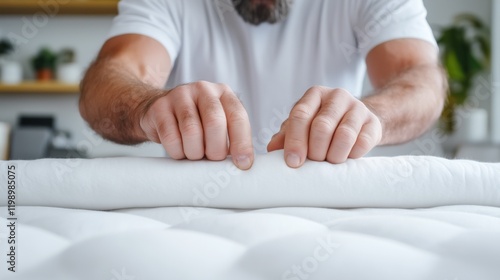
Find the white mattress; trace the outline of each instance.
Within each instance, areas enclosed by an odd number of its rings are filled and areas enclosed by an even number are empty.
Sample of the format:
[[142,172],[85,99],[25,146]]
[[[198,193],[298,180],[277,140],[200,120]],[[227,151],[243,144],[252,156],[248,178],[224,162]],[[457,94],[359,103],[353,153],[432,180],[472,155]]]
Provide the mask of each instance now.
[[[291,170],[281,164],[282,153],[260,156],[251,172],[231,174],[227,185],[213,176],[225,170],[230,174],[227,163],[185,162],[181,163],[155,159],[107,159],[72,162],[73,166],[62,160],[48,160],[24,162],[0,162],[2,200],[0,210],[1,237],[7,237],[5,169],[8,164],[15,163],[18,168],[17,209],[17,273],[8,272],[4,261],[0,267],[0,279],[244,279],[471,279],[498,280],[500,276],[500,165],[464,161],[452,161],[428,157],[416,158],[381,158],[354,160],[342,165],[308,162],[302,170]],[[197,207],[195,187],[207,198],[207,208]],[[217,195],[203,192],[210,182],[220,187]],[[5,256],[7,242],[4,238],[0,242],[1,255]]]

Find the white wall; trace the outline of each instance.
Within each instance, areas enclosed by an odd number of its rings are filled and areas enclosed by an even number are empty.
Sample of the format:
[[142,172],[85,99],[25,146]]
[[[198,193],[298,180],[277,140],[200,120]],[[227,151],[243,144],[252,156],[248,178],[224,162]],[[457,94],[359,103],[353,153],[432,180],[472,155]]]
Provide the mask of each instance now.
[[492,16],[492,0],[473,0],[475,1],[467,0],[424,0],[425,5],[428,10],[428,21],[433,25],[445,25],[451,22],[453,18],[456,14],[465,13],[471,13],[480,16],[485,22],[490,23]]
[[[134,148],[121,146],[96,140],[95,136],[89,137],[89,130],[79,116],[77,108],[77,96],[23,95],[0,95],[0,121],[6,121],[14,124],[18,113],[45,113],[54,114],[57,118],[57,124],[58,128],[72,131],[75,137],[75,144],[90,147],[91,156],[128,155],[162,156],[162,148],[154,144]],[[113,17],[105,16],[81,16],[75,17],[59,16],[49,20],[45,26],[40,27],[33,37],[20,49],[15,58],[21,60],[25,63],[25,70],[29,70],[28,59],[34,55],[41,46],[49,46],[55,50],[59,50],[64,47],[70,47],[76,50],[79,62],[83,65],[88,65],[92,60],[104,41]],[[491,23],[492,0],[424,0],[429,12],[429,22],[434,26],[448,24],[456,13],[471,12],[481,16],[486,22]],[[0,36],[12,32],[21,35],[25,21],[33,21],[32,16],[0,16]]]

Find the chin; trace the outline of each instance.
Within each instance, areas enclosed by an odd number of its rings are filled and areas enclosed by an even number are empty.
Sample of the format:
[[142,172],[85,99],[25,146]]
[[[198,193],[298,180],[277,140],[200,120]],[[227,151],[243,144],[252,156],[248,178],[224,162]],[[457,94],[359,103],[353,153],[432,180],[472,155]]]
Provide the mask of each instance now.
[[259,25],[263,23],[276,23],[286,18],[288,14],[292,4],[292,0],[233,0],[233,3],[237,12],[239,13],[243,20],[251,24],[255,25]]

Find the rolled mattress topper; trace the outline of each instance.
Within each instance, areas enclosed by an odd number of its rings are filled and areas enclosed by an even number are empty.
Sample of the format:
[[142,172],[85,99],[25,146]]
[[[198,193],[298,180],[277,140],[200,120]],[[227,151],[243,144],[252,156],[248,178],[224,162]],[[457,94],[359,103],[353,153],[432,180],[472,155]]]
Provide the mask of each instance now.
[[291,169],[284,163],[282,151],[257,156],[251,170],[239,171],[229,159],[217,162],[203,161],[178,161],[166,158],[126,158],[76,159],[46,159],[30,161],[0,161],[0,188],[1,196],[0,206],[6,206],[8,202],[6,194],[15,187],[16,206],[44,206],[101,210],[147,207],[183,206],[249,209],[280,207],[369,208],[373,207],[394,208],[418,208],[451,205],[476,205],[500,207],[500,163],[485,163],[463,160],[454,160],[425,156],[380,157],[355,159],[342,164],[307,161],[300,169]]

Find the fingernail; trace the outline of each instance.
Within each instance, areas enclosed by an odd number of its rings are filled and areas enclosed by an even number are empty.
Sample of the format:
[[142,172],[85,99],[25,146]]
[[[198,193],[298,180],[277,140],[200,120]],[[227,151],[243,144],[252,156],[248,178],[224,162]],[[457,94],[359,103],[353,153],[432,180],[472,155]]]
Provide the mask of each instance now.
[[240,169],[245,170],[249,169],[251,166],[251,162],[249,157],[247,156],[237,156],[236,159],[236,164]]
[[289,167],[296,168],[300,166],[301,161],[300,157],[296,154],[292,153],[289,153],[286,157],[286,162]]

